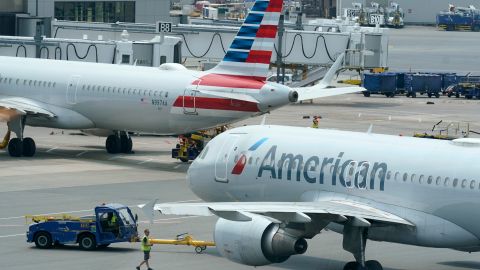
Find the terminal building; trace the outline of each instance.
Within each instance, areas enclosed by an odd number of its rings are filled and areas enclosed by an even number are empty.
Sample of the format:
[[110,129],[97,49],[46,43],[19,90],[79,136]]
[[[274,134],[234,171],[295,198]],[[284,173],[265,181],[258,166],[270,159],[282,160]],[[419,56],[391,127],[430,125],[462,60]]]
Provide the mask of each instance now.
[[[158,21],[170,21],[170,10],[175,0],[51,0],[0,0],[0,26],[8,23],[6,17],[13,16],[10,14],[26,14],[33,16],[55,18],[59,20],[111,23],[119,22],[136,23],[154,23]],[[325,18],[332,18],[340,15],[343,9],[352,7],[352,3],[359,3],[369,7],[373,1],[386,8],[390,2],[397,2],[405,13],[404,21],[408,24],[435,24],[437,12],[448,9],[449,4],[466,7],[477,4],[480,8],[479,0],[426,0],[422,1],[414,0],[304,0],[299,2],[303,7],[304,12],[308,17]],[[194,4],[195,0],[175,1],[180,5],[189,5]],[[211,0],[212,4],[217,2],[226,3],[237,1],[219,1]]]

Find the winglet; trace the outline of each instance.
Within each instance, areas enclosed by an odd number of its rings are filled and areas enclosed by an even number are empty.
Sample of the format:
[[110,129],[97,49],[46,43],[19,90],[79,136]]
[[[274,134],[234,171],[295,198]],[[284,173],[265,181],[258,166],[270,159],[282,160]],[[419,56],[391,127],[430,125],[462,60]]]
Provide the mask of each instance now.
[[154,199],[156,200],[151,201],[146,204],[137,206],[140,208],[141,208],[144,214],[149,220],[150,224],[153,224],[154,211],[154,207],[158,200],[159,199]]
[[344,57],[345,57],[345,53],[341,53],[337,58],[334,63],[327,72],[324,77],[316,86],[316,87],[321,88],[325,88],[331,85],[332,82],[334,77],[342,66]]

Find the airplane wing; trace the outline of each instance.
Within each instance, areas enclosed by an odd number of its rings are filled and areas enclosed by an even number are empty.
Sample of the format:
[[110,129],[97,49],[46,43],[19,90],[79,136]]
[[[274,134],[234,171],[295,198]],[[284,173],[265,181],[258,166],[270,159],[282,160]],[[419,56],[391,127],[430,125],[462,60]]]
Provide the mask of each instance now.
[[0,119],[6,121],[13,117],[20,115],[29,115],[44,116],[50,118],[57,116],[55,114],[43,108],[38,104],[36,102],[26,98],[18,97],[14,97],[0,96]]
[[367,225],[371,221],[386,223],[400,224],[413,226],[413,224],[402,218],[387,212],[362,204],[353,201],[341,200],[329,200],[327,201],[303,202],[224,202],[202,203],[170,203],[156,204],[153,202],[143,205],[139,205],[147,216],[153,217],[153,210],[157,210],[166,215],[180,215],[207,216],[216,215],[225,219],[236,221],[250,221],[249,213],[259,214],[267,216],[274,220],[307,223],[311,221],[309,214],[320,214],[333,215],[337,216],[337,220],[346,221],[348,217],[354,217],[360,220],[364,220]]

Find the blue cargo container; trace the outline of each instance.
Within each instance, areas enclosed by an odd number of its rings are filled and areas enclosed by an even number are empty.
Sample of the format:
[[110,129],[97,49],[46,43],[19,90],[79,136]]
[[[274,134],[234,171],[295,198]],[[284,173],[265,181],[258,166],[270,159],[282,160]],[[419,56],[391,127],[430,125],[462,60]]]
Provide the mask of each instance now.
[[439,97],[442,89],[442,76],[437,74],[427,73],[406,73],[404,82],[405,84],[405,90],[407,94],[407,97],[411,96],[411,97],[415,98],[418,93],[422,94],[427,93],[429,97],[434,96]]
[[372,73],[373,74],[364,74],[363,81],[363,87],[368,90],[363,92],[364,96],[368,97],[371,94],[383,94],[389,97],[394,97],[396,92],[397,77],[397,73],[380,73],[376,74]]
[[444,90],[450,86],[451,85],[453,85],[457,83],[457,77],[456,73],[443,73],[442,76],[442,90]]

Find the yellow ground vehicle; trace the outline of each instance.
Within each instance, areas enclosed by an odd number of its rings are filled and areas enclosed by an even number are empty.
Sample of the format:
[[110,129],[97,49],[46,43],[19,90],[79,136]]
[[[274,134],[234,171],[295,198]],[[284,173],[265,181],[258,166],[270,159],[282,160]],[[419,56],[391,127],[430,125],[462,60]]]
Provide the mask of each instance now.
[[176,148],[172,149],[172,158],[178,159],[183,162],[187,162],[196,158],[201,152],[208,141],[217,135],[223,132],[227,129],[227,126],[221,126],[216,128],[185,135],[179,135],[179,142],[176,146]]

